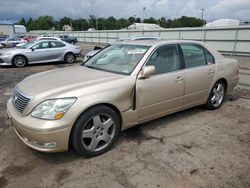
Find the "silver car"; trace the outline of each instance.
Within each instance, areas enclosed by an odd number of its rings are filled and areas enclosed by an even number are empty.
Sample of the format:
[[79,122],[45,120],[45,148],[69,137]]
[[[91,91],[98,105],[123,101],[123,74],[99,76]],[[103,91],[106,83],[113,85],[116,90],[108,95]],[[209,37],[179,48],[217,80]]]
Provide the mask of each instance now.
[[6,40],[1,41],[1,47],[15,47],[17,44],[25,42],[25,41],[17,37],[9,37],[5,39]]
[[27,43],[23,45],[18,48],[8,49],[4,49],[0,50],[0,64],[1,66],[8,65],[13,65],[17,67],[23,67],[27,65],[27,64],[44,63],[60,61],[64,61],[67,63],[73,63],[75,59],[80,53],[80,46],[73,45],[65,42],[64,41],[50,40],[43,40],[41,41],[36,41],[29,43]]

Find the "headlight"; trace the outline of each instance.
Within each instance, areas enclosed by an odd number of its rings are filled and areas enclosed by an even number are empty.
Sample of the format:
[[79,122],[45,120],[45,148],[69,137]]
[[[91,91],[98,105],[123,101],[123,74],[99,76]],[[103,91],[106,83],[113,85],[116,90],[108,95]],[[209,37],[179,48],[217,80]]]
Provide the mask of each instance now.
[[76,98],[63,98],[59,99],[50,99],[45,101],[41,103],[32,110],[31,116],[38,118],[50,120],[54,120],[61,119],[68,110],[73,104],[76,100]]
[[4,53],[1,55],[11,55],[13,53],[10,52],[6,52],[8,53]]

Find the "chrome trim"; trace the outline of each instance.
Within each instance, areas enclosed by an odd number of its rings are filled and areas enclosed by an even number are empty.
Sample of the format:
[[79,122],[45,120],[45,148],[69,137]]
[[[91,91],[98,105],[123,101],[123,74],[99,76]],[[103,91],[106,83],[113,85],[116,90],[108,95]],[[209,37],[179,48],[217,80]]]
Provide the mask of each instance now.
[[29,96],[23,92],[17,87],[16,86],[13,92],[12,98],[12,102],[16,110],[21,113],[23,112],[29,103],[32,99],[33,98]]

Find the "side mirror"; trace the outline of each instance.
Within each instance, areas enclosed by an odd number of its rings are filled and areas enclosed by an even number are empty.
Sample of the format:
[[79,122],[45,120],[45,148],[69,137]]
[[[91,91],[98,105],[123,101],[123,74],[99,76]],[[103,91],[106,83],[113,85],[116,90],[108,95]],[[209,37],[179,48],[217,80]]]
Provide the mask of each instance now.
[[155,66],[151,65],[143,67],[139,74],[139,79],[146,79],[153,75],[155,72]]
[[36,49],[32,47],[31,50],[32,51],[34,51]]

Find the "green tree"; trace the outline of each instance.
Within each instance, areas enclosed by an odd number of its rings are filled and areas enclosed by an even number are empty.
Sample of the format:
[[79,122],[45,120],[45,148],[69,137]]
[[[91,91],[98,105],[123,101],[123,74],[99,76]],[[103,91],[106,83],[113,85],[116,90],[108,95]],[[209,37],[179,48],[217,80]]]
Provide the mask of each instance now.
[[136,18],[131,16],[131,17],[128,18],[128,21],[130,25],[136,22]]
[[105,24],[106,19],[104,18],[100,18],[96,19],[98,20],[98,30],[106,30],[106,22]]
[[152,17],[144,19],[144,23],[148,23],[155,24],[157,23],[157,20],[155,18]]
[[107,30],[111,30],[118,29],[117,22],[116,17],[115,19],[112,15],[111,17],[107,18],[105,22],[106,24],[106,28]]
[[137,17],[135,21],[137,23],[141,23],[141,18]]
[[26,20],[22,17],[18,23],[18,24],[26,26]]
[[53,28],[54,26],[54,20],[52,16],[41,16],[36,20],[35,21],[36,25],[36,29],[41,30],[49,30]]
[[30,19],[26,22],[26,28],[28,31],[35,30],[36,30],[35,24],[32,18],[28,18]]
[[121,19],[117,20],[117,24],[116,22],[117,26],[118,30],[119,29],[128,27],[130,24],[128,20],[123,18],[119,18]]
[[63,27],[65,25],[70,25],[71,27],[72,23],[72,19],[68,17],[64,17],[59,20],[59,26],[61,31]]

